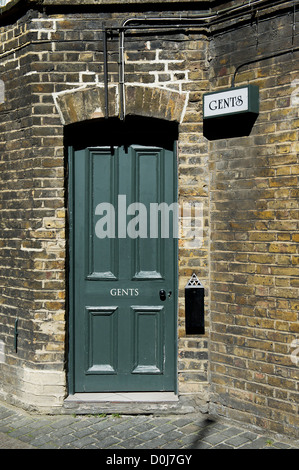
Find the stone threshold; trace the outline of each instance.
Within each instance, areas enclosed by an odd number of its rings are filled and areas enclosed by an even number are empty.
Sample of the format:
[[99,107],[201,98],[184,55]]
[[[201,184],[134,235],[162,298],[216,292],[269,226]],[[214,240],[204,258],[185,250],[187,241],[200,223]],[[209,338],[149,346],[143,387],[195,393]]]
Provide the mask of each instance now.
[[102,393],[77,393],[70,395],[64,400],[63,407],[64,413],[89,414],[144,414],[187,413],[192,411],[189,406],[185,406],[181,404],[178,396],[173,392],[124,392],[112,393],[104,392]]
[[98,403],[107,402],[114,403],[143,402],[150,403],[154,403],[177,402],[179,397],[172,392],[133,392],[111,393],[104,393],[77,393],[73,395],[69,395],[65,400],[65,403],[91,403],[89,402]]

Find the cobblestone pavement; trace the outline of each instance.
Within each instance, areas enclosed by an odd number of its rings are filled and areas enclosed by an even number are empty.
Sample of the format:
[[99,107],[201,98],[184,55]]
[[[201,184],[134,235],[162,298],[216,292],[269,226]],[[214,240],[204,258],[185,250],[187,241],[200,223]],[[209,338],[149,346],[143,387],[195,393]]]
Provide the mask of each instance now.
[[286,449],[299,449],[299,442],[289,440],[282,437],[276,437],[250,430],[238,423],[216,418],[212,418],[202,414],[172,415],[159,416],[145,415],[60,415],[55,416],[31,414],[17,408],[0,404],[0,449],[105,449],[109,450],[124,449],[158,449],[162,450],[173,449]]

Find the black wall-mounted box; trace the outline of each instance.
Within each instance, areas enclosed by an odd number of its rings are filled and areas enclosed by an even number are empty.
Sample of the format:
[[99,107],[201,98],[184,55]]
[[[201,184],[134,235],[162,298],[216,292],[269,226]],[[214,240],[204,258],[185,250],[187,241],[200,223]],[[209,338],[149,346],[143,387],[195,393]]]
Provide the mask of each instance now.
[[193,274],[185,288],[185,327],[187,335],[196,334],[205,334],[204,317],[204,288],[203,286],[195,274]]

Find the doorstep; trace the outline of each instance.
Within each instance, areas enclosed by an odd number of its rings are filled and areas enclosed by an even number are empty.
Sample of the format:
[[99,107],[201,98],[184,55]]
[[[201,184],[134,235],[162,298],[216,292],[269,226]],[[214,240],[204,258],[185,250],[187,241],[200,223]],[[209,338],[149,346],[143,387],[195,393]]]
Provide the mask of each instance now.
[[68,396],[65,401],[68,402],[109,402],[113,403],[132,402],[171,402],[178,401],[178,396],[171,392],[124,392],[122,393],[77,393],[73,395]]
[[127,392],[109,393],[105,392],[103,393],[76,393],[67,397],[64,401],[63,407],[65,412],[81,414],[101,414],[106,413],[113,414],[117,413],[122,414],[165,413],[178,412],[179,404],[179,397],[173,392]]

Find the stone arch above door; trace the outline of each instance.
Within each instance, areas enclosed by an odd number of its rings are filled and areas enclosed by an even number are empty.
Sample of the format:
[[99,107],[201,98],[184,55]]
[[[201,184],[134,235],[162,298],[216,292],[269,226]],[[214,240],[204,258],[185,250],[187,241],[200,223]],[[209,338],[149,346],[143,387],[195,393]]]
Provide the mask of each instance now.
[[[147,117],[151,117],[181,123],[183,120],[188,101],[188,93],[179,93],[178,91],[160,87],[152,87],[140,85],[125,85],[126,115],[136,115]],[[87,120],[105,117],[105,91],[104,86],[100,84],[96,86],[86,86],[53,94],[55,104],[61,119],[61,122],[65,125]],[[119,117],[119,101],[118,84],[108,86],[108,117]]]

